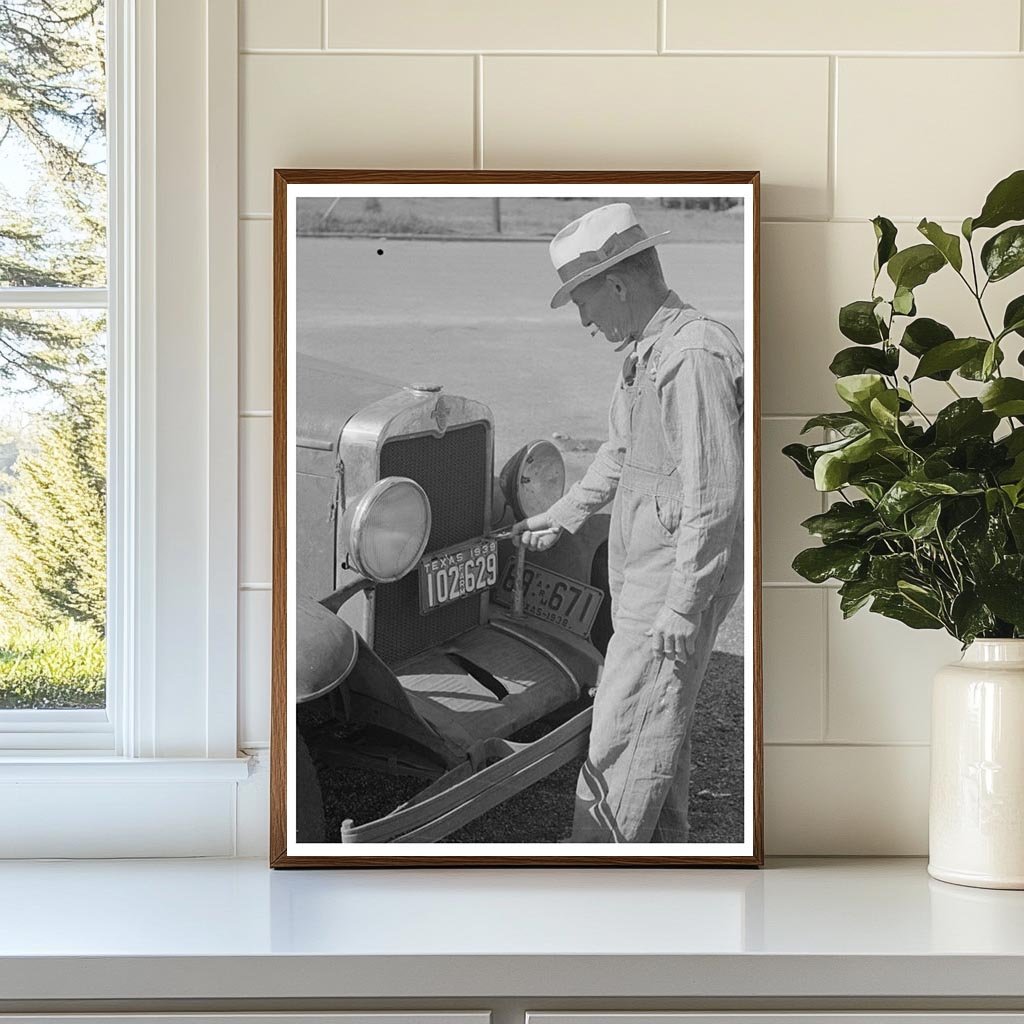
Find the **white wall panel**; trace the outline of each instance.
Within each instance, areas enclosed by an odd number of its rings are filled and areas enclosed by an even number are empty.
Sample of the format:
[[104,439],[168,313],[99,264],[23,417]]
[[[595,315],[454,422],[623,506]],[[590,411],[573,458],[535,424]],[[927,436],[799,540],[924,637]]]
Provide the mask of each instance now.
[[808,587],[764,588],[762,599],[763,614],[764,732],[765,742],[819,742],[823,737],[823,701],[825,670],[826,629],[825,602],[828,596],[821,588]]
[[272,477],[272,420],[268,417],[247,417],[241,420],[240,441],[240,514],[239,519],[240,571],[240,584],[270,584],[271,575],[272,501],[271,495]]
[[323,55],[250,55],[241,57],[241,212],[270,213],[272,206],[272,182],[274,167],[467,167],[473,164],[473,61],[471,57],[408,57]]
[[240,338],[239,367],[239,407],[242,412],[269,411],[272,405],[273,342],[272,337],[272,223],[268,220],[245,220],[240,222],[240,294],[239,317]]
[[[322,0],[288,0],[284,9],[280,0],[240,0],[239,11],[239,23],[240,45],[244,48],[298,48],[319,49],[322,42]],[[281,16],[284,10],[287,16]]]
[[726,61],[700,57],[496,57],[483,59],[483,155],[486,168],[570,168],[761,169],[763,212],[772,217],[822,217],[827,213],[828,95],[828,61],[820,57],[770,59],[737,57]]
[[[985,194],[997,180],[1021,166],[1024,149],[1024,59],[946,58],[915,59],[849,58],[838,61],[836,216],[869,217],[886,210],[890,216],[957,220],[979,213]],[[884,128],[895,115],[901,127],[888,133]]]
[[690,0],[667,0],[667,43],[669,50],[686,49],[778,51],[813,50],[915,51],[984,50],[1003,51],[1015,49],[1020,12],[1018,0],[983,0],[970,4],[929,0],[904,0],[896,5],[887,0],[864,0],[856,4],[830,3],[824,7],[819,0],[784,0],[770,4],[753,4],[746,0],[717,0],[713,3],[695,3]]

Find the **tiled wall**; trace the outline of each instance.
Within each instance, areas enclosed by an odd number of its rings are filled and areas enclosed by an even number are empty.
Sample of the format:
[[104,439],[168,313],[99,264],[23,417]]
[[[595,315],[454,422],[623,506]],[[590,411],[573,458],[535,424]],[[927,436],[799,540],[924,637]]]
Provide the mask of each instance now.
[[[242,441],[241,734],[244,746],[266,745],[269,689],[271,364],[271,170],[276,166],[761,169],[763,186],[762,281],[766,802],[767,845],[770,853],[924,853],[926,846],[929,681],[936,668],[959,653],[955,641],[864,614],[843,623],[833,591],[804,585],[788,566],[805,539],[798,522],[821,508],[820,499],[778,453],[809,414],[836,406],[827,365],[840,342],[834,323],[839,305],[869,293],[873,235],[866,219],[880,212],[897,221],[906,238],[922,215],[953,223],[977,211],[989,185],[1024,162],[1024,81],[1020,0],[863,0],[853,5],[793,0],[764,5],[745,0],[372,0],[241,0],[240,99],[241,103]],[[921,311],[974,329],[970,305],[947,273],[919,290]],[[944,393],[935,389],[927,403],[943,405]]]

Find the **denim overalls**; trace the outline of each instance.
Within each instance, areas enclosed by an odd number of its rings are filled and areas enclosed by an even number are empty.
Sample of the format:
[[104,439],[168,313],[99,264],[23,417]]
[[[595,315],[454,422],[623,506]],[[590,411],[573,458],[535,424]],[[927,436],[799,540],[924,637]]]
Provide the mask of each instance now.
[[[596,697],[588,758],[579,776],[572,842],[687,842],[689,831],[687,813],[690,766],[690,740],[695,702],[721,623],[743,586],[742,489],[732,542],[724,544],[714,594],[702,611],[693,656],[682,663],[653,652],[647,631],[668,599],[679,546],[679,530],[685,502],[684,485],[666,439],[662,405],[658,391],[659,363],[684,349],[695,329],[687,325],[704,317],[681,303],[670,326],[637,363],[632,381],[626,366],[619,382],[628,412],[628,433],[613,507],[609,536],[609,572],[614,630]],[[710,320],[696,337],[715,324],[715,342],[740,378],[733,408],[723,409],[723,426],[710,434],[712,448],[718,432],[739,430],[738,450],[742,456],[742,351],[731,330]],[[737,439],[729,436],[729,449],[735,459]]]

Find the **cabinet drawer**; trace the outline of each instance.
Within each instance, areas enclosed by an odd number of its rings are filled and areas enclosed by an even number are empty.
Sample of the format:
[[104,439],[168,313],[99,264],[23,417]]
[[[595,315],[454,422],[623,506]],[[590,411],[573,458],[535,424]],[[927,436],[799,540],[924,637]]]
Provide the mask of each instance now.
[[359,1011],[309,1014],[278,1012],[236,1014],[207,1012],[200,1013],[120,1014],[113,1013],[95,1014],[0,1015],[0,1024],[490,1024],[490,1012],[441,1011],[419,1012],[381,1012]]
[[1013,1012],[906,1012],[902,1013],[880,1012],[788,1012],[771,1013],[650,1012],[646,1013],[611,1012],[605,1013],[579,1012],[528,1012],[525,1024],[1024,1024],[1024,1014]]

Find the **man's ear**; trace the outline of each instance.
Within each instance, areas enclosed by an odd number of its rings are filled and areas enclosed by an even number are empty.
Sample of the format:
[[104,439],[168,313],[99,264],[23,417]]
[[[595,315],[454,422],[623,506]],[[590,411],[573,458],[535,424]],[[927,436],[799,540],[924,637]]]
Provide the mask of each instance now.
[[612,271],[606,274],[606,280],[609,287],[619,301],[626,301],[627,293],[625,278]]

